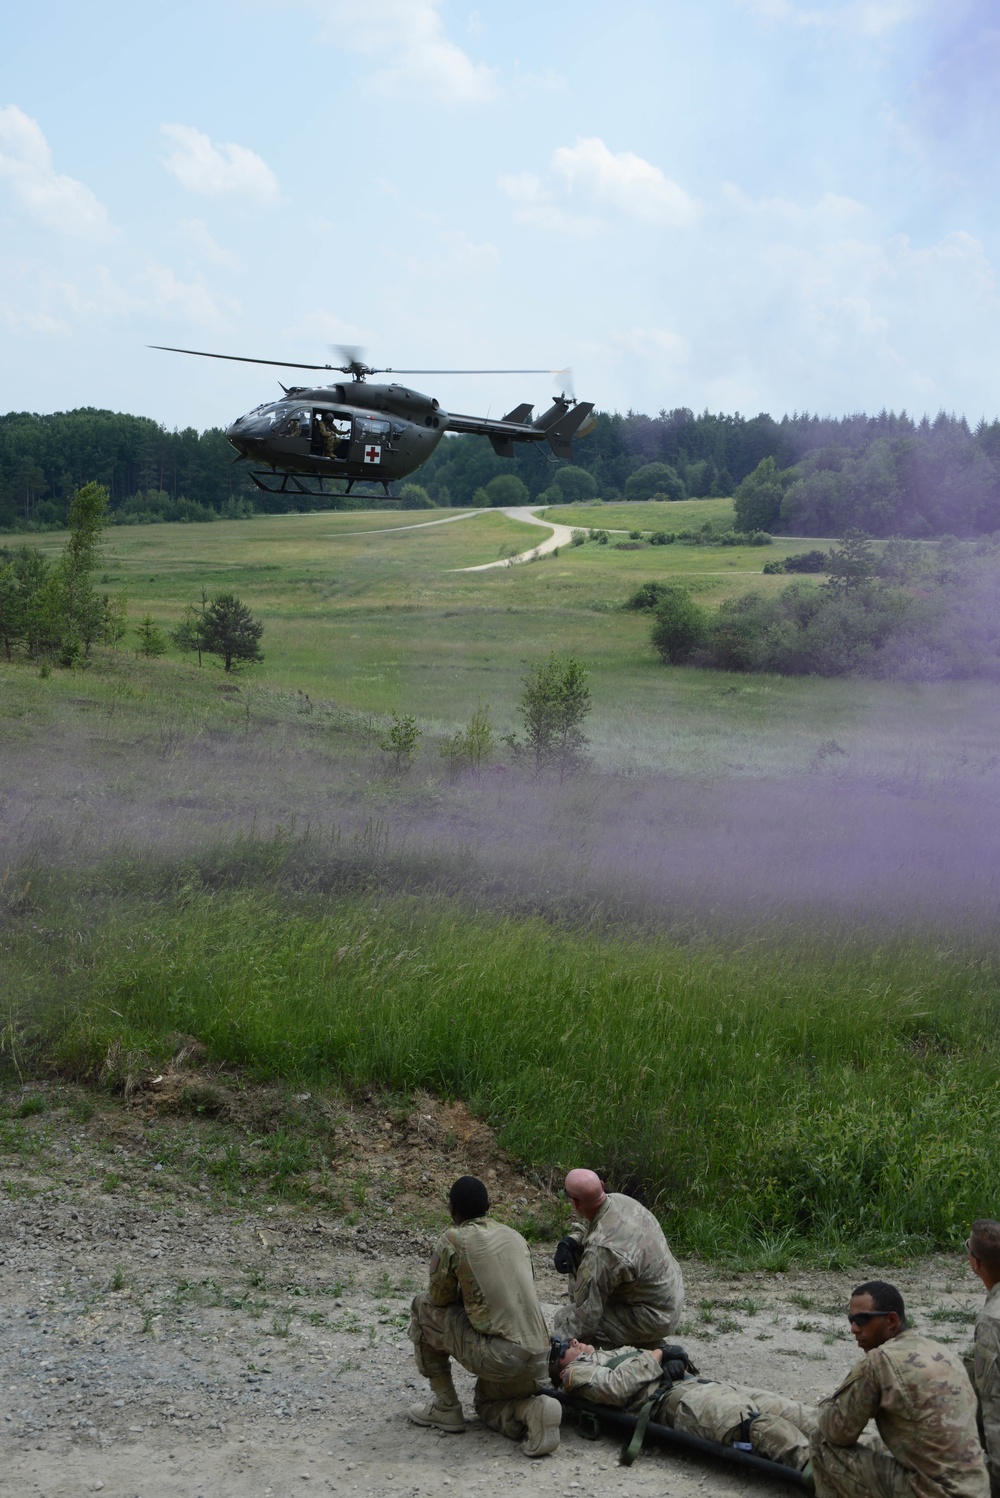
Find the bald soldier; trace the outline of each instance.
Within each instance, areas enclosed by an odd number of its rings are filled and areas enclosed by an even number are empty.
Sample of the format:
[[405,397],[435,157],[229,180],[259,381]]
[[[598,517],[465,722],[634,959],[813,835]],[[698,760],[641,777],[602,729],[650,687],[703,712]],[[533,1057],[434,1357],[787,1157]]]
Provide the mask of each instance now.
[[450,1433],[465,1432],[464,1416],[451,1376],[450,1356],[476,1376],[474,1407],[482,1422],[514,1440],[523,1440],[522,1450],[529,1457],[545,1456],[558,1448],[561,1408],[557,1400],[540,1392],[547,1385],[549,1337],[535,1289],[529,1249],[523,1238],[512,1228],[485,1220],[490,1201],[484,1183],[467,1175],[454,1183],[448,1196],[453,1225],[438,1240],[431,1256],[428,1291],[413,1298],[409,1332],[418,1370],[429,1380],[433,1397],[429,1404],[410,1407],[409,1420]]
[[809,1436],[816,1426],[816,1409],[771,1392],[697,1377],[681,1348],[667,1346],[649,1350],[628,1347],[602,1352],[574,1338],[568,1342],[554,1338],[550,1352],[550,1374],[553,1384],[589,1401],[619,1407],[637,1415],[650,1403],[652,1421],[723,1445],[744,1444],[763,1458],[808,1474]]
[[555,1268],[572,1275],[569,1304],[561,1307],[553,1317],[553,1330],[560,1338],[576,1338],[600,1348],[654,1347],[677,1328],[685,1300],[682,1274],[654,1215],[629,1196],[607,1192],[595,1171],[574,1168],[565,1179],[566,1194],[585,1225],[574,1228],[556,1247]]
[[972,1367],[972,1376],[979,1402],[979,1415],[991,1486],[991,1498],[1000,1498],[1000,1221],[981,1219],[973,1223],[966,1246],[970,1268],[987,1289],[987,1298],[976,1323]]
[[[856,1342],[863,1355],[837,1390],[819,1405],[818,1430],[809,1443],[817,1498],[989,1498],[989,1482],[976,1427],[976,1398],[960,1357],[945,1346],[909,1329],[899,1289],[880,1280],[859,1285],[850,1299],[848,1318]],[[884,1446],[877,1448],[858,1441],[869,1420],[873,1418]]]

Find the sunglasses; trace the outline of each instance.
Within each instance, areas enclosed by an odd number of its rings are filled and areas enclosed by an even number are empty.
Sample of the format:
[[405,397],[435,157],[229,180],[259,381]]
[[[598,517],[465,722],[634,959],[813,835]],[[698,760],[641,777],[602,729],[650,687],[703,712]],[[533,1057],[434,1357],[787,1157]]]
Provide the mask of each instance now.
[[894,1313],[887,1311],[871,1311],[873,1312],[848,1313],[848,1319],[849,1323],[861,1327],[866,1327],[874,1318],[881,1317]]

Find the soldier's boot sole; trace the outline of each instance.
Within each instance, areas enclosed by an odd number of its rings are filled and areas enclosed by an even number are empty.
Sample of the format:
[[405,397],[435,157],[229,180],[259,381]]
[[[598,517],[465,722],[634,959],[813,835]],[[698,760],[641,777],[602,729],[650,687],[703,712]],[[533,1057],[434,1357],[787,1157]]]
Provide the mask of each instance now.
[[518,1402],[516,1412],[519,1419],[523,1420],[529,1431],[521,1447],[525,1455],[532,1458],[542,1457],[556,1451],[560,1442],[561,1403],[550,1396],[538,1395]]
[[461,1405],[441,1405],[434,1401],[430,1403],[410,1406],[407,1410],[407,1417],[411,1422],[420,1426],[436,1428],[447,1433],[461,1434],[465,1432],[466,1426]]

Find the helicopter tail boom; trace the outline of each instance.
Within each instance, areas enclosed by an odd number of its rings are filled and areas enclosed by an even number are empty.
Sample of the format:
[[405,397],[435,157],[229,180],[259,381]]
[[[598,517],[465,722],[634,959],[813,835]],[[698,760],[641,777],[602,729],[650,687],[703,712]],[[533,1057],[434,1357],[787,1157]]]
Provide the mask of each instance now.
[[526,422],[532,408],[527,404],[518,405],[502,420],[449,413],[446,419],[446,430],[465,434],[486,435],[498,456],[514,457],[514,443],[547,440],[554,453],[561,458],[572,459],[572,439],[593,412],[593,403],[573,403],[561,397],[533,423]]

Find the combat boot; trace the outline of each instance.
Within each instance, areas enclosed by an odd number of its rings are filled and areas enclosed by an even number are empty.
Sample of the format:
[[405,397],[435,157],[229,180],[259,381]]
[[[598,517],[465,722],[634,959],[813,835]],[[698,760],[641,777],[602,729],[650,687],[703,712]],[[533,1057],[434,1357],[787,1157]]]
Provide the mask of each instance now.
[[436,1428],[447,1433],[464,1433],[466,1429],[463,1412],[460,1404],[450,1405],[441,1405],[434,1399],[431,1403],[410,1406],[407,1411],[407,1418],[417,1425]]
[[431,1378],[430,1385],[434,1397],[429,1404],[413,1405],[408,1408],[407,1416],[413,1423],[427,1427],[433,1427],[448,1433],[464,1433],[466,1428],[462,1408],[449,1373]]
[[558,1400],[546,1395],[539,1395],[515,1401],[514,1413],[527,1427],[527,1435],[520,1447],[526,1456],[534,1458],[550,1454],[558,1449],[560,1438],[561,1406]]

